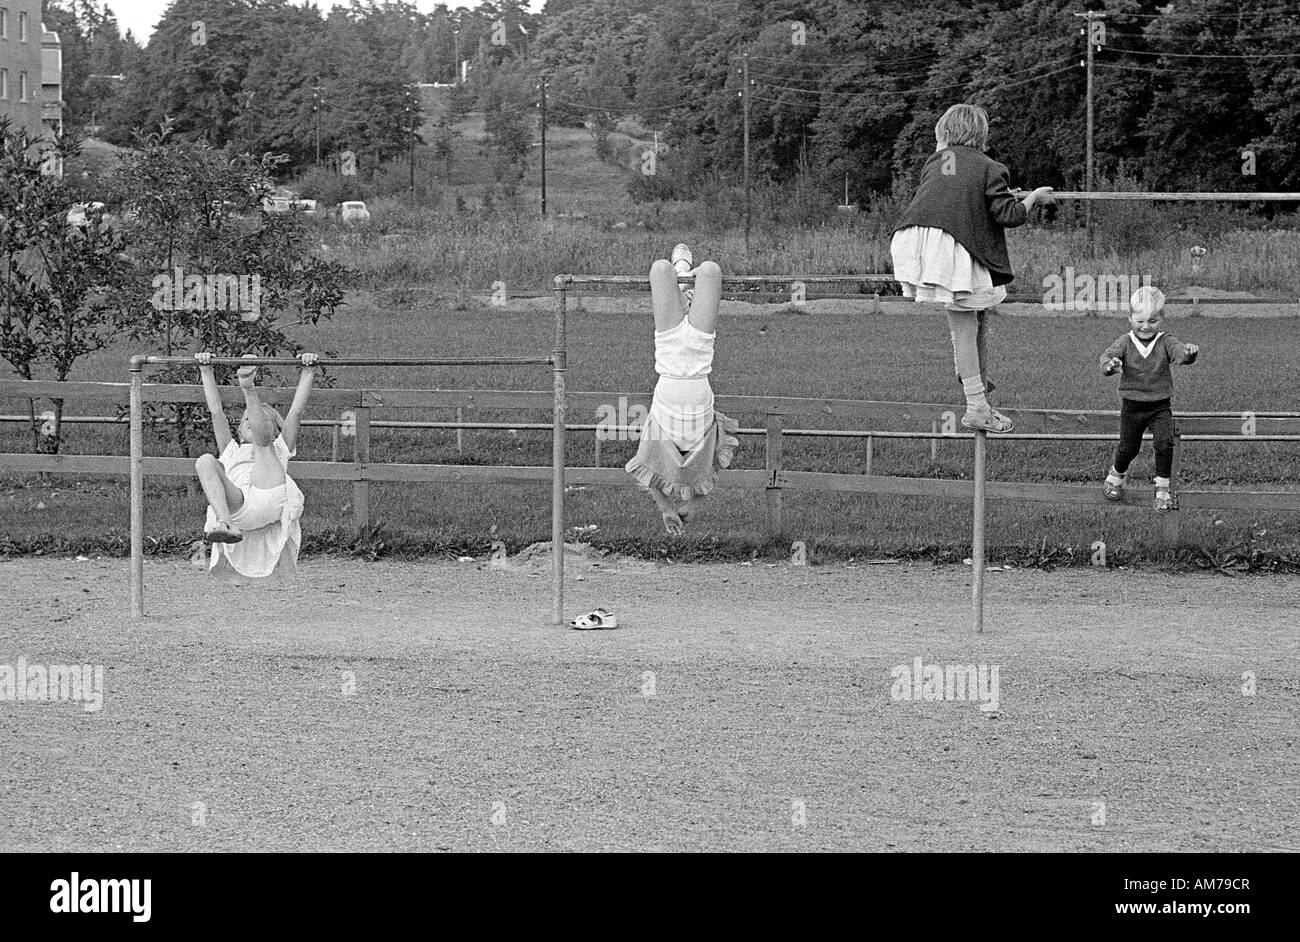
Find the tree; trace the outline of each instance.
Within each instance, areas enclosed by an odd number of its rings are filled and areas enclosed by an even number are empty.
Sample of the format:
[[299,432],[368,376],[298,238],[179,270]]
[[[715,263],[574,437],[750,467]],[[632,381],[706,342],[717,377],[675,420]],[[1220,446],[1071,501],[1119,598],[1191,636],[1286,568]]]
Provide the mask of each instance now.
[[[271,192],[271,177],[284,158],[243,154],[231,157],[205,144],[177,138],[167,123],[156,132],[138,137],[136,150],[125,158],[119,173],[121,201],[139,216],[132,230],[132,249],[141,269],[140,293],[149,300],[134,309],[130,336],[145,349],[161,349],[167,356],[208,350],[224,357],[253,352],[266,356],[295,355],[303,348],[288,330],[334,316],[355,273],[337,262],[321,260],[307,252],[301,221],[295,214],[272,215],[261,210],[262,199]],[[193,444],[208,437],[202,407],[182,403],[169,410],[173,425],[154,424],[155,430],[171,435],[187,457]],[[188,382],[194,377],[185,368],[169,368],[158,375],[163,382]]]
[[[78,143],[70,136],[59,137],[52,145],[37,145],[24,130],[12,131],[7,119],[0,119],[0,355],[21,378],[31,380],[46,366],[56,381],[65,382],[78,359],[107,347],[126,332],[132,265],[123,253],[124,241],[119,228],[100,212],[87,212],[85,226],[71,226],[67,218],[74,191],[62,178],[42,172],[47,157],[69,160],[77,155]],[[63,397],[53,397],[53,419],[48,424],[37,417],[34,399],[28,402],[35,451],[56,453],[62,440]]]

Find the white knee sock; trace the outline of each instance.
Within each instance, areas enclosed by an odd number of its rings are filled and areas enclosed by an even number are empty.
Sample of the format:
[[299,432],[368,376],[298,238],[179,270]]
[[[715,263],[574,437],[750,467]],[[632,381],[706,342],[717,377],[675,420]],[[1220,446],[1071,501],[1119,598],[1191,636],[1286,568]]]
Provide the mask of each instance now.
[[982,411],[991,408],[986,396],[984,381],[978,376],[968,379],[963,379],[962,384],[968,409]]
[[1155,488],[1157,492],[1168,492],[1171,486],[1171,482],[1170,478],[1165,478],[1157,476],[1154,479]]
[[1118,485],[1124,483],[1126,476],[1121,474],[1112,466],[1107,475],[1106,480],[1107,483]]

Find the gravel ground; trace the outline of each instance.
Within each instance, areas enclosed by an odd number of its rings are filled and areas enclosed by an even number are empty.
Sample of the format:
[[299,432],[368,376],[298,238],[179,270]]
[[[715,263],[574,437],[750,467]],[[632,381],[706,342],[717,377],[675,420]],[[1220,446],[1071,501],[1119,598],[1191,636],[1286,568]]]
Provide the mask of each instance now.
[[[1226,851],[1298,849],[1296,631],[1300,579],[1095,571],[989,573],[986,634],[968,628],[969,568],[917,565],[681,565],[587,573],[570,587],[569,614],[603,604],[619,614],[620,630],[581,633],[547,627],[548,578],[467,563],[311,559],[293,586],[232,590],[180,560],[150,561],[146,575],[150,618],[137,625],[126,616],[126,561],[20,559],[0,562],[9,589],[0,602],[0,665],[86,663],[105,666],[104,705],[0,700],[0,848],[8,850],[969,850]],[[892,700],[890,669],[923,662],[999,666],[999,710],[986,713],[978,703]],[[1243,696],[1243,672],[1256,675],[1257,693]]]

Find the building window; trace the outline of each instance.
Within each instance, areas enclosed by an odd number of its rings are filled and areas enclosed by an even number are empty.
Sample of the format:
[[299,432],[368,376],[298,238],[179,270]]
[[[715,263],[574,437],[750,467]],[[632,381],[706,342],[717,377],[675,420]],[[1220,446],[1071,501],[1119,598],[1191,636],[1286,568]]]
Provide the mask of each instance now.
[[8,87],[8,69],[0,69],[0,100],[8,100],[9,96]]
[[18,100],[23,102],[27,101],[27,72],[24,71],[19,73],[18,94]]
[[27,42],[26,34],[27,14],[24,12],[20,12],[18,18],[18,38],[19,42]]
[[0,39],[8,39],[8,22],[7,18],[8,14],[8,10],[4,7],[0,7]]

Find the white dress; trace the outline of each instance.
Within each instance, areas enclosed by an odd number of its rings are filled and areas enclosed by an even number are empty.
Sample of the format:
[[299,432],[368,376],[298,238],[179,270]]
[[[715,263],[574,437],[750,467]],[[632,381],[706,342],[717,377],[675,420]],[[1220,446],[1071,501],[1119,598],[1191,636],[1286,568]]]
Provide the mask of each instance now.
[[693,449],[711,429],[714,421],[714,395],[708,376],[711,372],[716,334],[706,332],[691,324],[687,315],[674,328],[655,332],[655,368],[660,377],[653,393],[650,415],[658,431],[664,434],[684,453]]
[[951,311],[982,311],[999,303],[1006,298],[1006,287],[993,285],[990,271],[972,257],[966,249],[944,230],[930,227],[912,226],[895,232],[890,243],[895,279],[899,281],[905,297],[921,302],[941,303]]
[[[218,458],[231,482],[244,494],[244,504],[231,517],[230,522],[244,537],[239,543],[212,543],[209,563],[210,574],[241,584],[262,582],[294,572],[301,542],[300,520],[304,505],[303,493],[285,471],[285,484],[269,489],[254,487],[252,483],[255,445],[248,443],[240,443],[232,439]],[[281,435],[271,445],[284,468],[296,452],[290,450]],[[213,528],[217,523],[216,512],[209,505],[207,513],[207,529]]]

